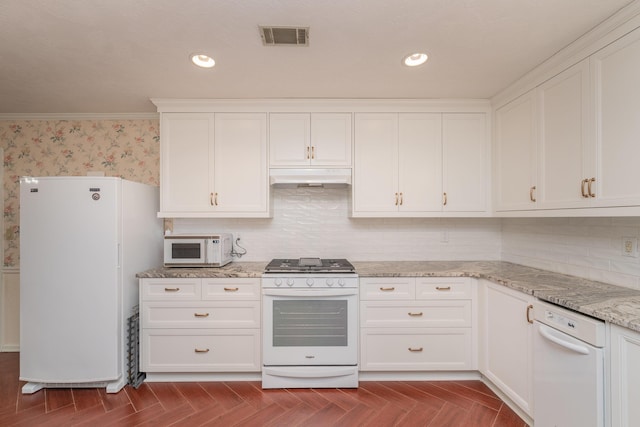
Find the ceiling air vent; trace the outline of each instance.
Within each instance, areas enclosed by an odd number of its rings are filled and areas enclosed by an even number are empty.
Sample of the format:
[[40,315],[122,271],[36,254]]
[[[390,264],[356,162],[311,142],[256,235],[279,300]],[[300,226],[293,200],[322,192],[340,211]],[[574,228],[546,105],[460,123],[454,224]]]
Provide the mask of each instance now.
[[260,26],[259,28],[261,37],[264,45],[267,46],[282,46],[286,45],[291,46],[308,46],[309,34],[309,27],[282,27]]

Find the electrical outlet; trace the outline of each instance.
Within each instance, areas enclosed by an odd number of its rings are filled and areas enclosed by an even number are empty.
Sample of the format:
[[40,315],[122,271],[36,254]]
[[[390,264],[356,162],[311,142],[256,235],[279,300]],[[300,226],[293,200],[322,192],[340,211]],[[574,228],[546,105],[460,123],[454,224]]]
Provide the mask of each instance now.
[[637,242],[637,238],[633,237],[622,237],[622,255],[628,257],[638,257]]

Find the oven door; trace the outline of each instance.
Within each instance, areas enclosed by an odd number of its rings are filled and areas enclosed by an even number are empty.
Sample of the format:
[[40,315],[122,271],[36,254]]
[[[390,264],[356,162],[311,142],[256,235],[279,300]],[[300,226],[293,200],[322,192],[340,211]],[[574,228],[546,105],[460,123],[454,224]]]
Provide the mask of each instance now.
[[357,355],[358,289],[263,289],[263,365],[268,366],[290,366],[313,365],[331,366],[344,365],[357,365]]

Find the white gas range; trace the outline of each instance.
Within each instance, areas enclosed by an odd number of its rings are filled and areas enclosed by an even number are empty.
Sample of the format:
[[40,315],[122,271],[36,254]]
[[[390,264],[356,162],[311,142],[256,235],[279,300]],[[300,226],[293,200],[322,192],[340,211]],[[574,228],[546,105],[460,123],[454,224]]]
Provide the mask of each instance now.
[[262,388],[353,388],[358,386],[358,277],[353,266],[345,259],[300,258],[296,259],[275,259],[268,264],[262,277],[263,311],[263,355]]

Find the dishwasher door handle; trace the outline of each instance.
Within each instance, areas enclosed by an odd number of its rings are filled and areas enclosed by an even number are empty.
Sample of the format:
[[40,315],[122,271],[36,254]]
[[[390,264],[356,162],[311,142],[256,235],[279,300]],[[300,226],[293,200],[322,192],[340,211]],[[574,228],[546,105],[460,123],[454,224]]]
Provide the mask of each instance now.
[[546,339],[558,345],[574,352],[579,353],[585,355],[589,355],[589,350],[587,347],[574,344],[563,340],[549,333],[547,325],[539,324],[539,330],[540,334]]

